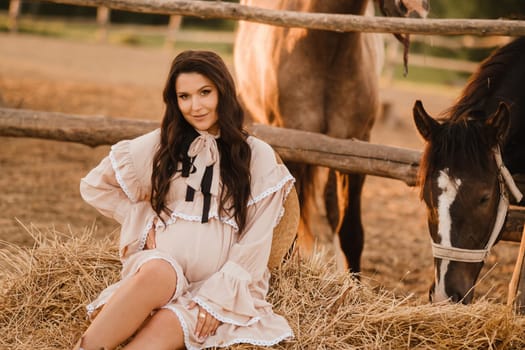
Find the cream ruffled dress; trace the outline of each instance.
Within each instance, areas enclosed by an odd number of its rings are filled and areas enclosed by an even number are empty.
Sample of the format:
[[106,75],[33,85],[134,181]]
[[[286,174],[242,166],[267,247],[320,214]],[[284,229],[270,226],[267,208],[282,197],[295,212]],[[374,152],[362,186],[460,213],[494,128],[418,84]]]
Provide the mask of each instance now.
[[[237,343],[270,346],[293,336],[293,332],[285,319],[272,311],[272,305],[265,300],[268,291],[270,274],[267,265],[271,247],[273,229],[283,215],[283,204],[295,181],[285,166],[277,163],[273,149],[263,141],[252,136],[246,139],[252,150],[251,171],[251,198],[248,204],[246,231],[240,238],[235,220],[217,215],[220,183],[220,170],[216,139],[210,134],[202,133],[192,142],[188,154],[194,158],[194,171],[184,178],[180,171],[174,174],[167,198],[167,204],[173,215],[164,218],[165,224],[158,220],[150,204],[152,160],[160,142],[160,129],[132,140],[125,140],[113,145],[108,156],[81,181],[80,189],[83,199],[105,215],[121,223],[120,254],[123,266],[120,281],[108,287],[87,307],[89,315],[105,304],[123,280],[130,278],[145,262],[154,259],[162,259],[170,263],[177,274],[177,287],[173,298],[164,307],[174,312],[182,325],[187,349],[224,347]],[[193,300],[222,323],[213,336],[199,340],[194,335],[198,308],[188,309],[187,305]],[[203,210],[206,201],[200,186],[205,167],[213,168],[210,190],[209,210]],[[146,238],[155,221],[156,249],[144,250]],[[189,186],[194,193],[192,200],[185,200]]]

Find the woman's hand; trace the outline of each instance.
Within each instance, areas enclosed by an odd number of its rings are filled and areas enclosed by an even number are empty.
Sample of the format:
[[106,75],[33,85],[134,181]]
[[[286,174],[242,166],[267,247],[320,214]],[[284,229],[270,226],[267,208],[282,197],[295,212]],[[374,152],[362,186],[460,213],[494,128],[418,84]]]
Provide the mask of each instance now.
[[197,324],[195,330],[195,336],[201,339],[206,338],[211,335],[215,335],[217,329],[221,322],[214,317],[196,303],[192,301],[189,305],[189,309],[192,309],[197,306],[198,308]]

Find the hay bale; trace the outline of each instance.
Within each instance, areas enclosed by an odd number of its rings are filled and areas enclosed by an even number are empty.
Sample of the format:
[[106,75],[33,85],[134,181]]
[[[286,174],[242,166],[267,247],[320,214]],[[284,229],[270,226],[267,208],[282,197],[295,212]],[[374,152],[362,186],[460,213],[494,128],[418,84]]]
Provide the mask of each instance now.
[[[482,299],[469,306],[446,304],[436,305],[422,304],[410,296],[401,297],[385,290],[371,288],[366,282],[358,283],[345,274],[336,272],[334,267],[322,253],[309,260],[301,261],[295,257],[273,271],[269,299],[275,306],[275,311],[287,317],[297,337],[273,347],[279,349],[395,349],[406,348],[429,349],[521,349],[525,347],[525,318],[514,315],[511,308]],[[9,267],[0,274],[1,289],[0,302],[0,348],[13,349],[68,349],[87,326],[84,306],[106,286],[118,278],[120,266],[115,248],[116,242],[95,241],[89,231],[77,236],[55,234],[37,235],[35,247],[27,249],[5,244],[0,251],[0,263]],[[230,347],[237,350],[258,349],[256,346],[243,344]]]
[[0,276],[0,342],[0,349],[20,350],[33,349],[69,349],[87,326],[85,306],[87,302],[97,296],[103,287],[113,283],[118,277],[120,266],[117,249],[107,247],[114,247],[115,243],[108,240],[94,242],[91,230],[76,236],[54,232],[43,234],[33,228],[29,231],[35,240],[35,245],[31,248],[25,248],[6,243],[0,244],[0,265],[2,269]]

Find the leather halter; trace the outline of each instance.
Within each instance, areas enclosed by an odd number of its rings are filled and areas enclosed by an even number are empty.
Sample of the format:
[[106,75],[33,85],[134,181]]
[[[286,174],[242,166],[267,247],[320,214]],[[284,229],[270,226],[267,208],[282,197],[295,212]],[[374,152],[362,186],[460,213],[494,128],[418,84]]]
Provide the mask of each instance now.
[[437,258],[454,261],[475,263],[484,261],[498,237],[505,221],[509,204],[509,200],[506,188],[508,189],[519,203],[523,196],[516,185],[510,173],[503,163],[500,147],[496,146],[493,150],[494,157],[499,170],[498,179],[500,190],[500,197],[496,219],[491,235],[484,249],[467,249],[445,246],[438,243],[432,242],[433,257]]

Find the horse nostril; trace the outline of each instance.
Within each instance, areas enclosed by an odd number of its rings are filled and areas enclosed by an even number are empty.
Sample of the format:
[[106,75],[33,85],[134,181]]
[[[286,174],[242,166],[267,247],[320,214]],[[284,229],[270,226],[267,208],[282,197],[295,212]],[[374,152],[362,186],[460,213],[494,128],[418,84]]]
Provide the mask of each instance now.
[[463,302],[463,296],[458,293],[453,293],[453,294],[450,298],[451,301],[455,303]]
[[471,303],[473,298],[473,293],[471,292],[473,291],[469,292],[461,299],[462,304],[467,305]]

